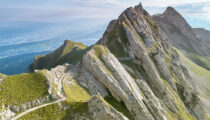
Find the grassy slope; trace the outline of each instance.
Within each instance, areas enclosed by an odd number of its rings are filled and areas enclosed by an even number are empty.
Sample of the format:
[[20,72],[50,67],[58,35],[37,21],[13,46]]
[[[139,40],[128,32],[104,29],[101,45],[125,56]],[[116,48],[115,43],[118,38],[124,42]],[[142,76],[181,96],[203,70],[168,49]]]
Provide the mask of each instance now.
[[63,83],[65,94],[67,98],[67,102],[71,103],[80,102],[87,102],[90,98],[89,94],[88,93],[85,89],[86,88],[81,87],[75,80],[71,79],[68,80],[71,82],[72,82],[72,84],[68,84],[68,85],[64,83]]
[[75,114],[82,115],[87,114],[88,108],[87,102],[90,98],[90,97],[87,91],[82,87],[74,80],[73,79],[69,79],[69,82],[73,83],[71,84],[66,85],[68,84],[63,83],[65,95],[66,95],[67,99],[66,101],[62,102],[62,104],[64,104],[71,107],[70,108],[70,109],[65,110],[60,108],[60,107],[57,103],[39,109],[32,112],[28,114],[23,116],[20,120],[35,120],[39,119],[50,120],[58,120],[62,119],[66,120],[73,119]]
[[51,104],[51,105],[41,108],[35,111],[30,112],[32,113],[27,114],[19,119],[17,120],[40,120],[38,119],[43,120],[59,120],[63,118],[65,114],[65,111],[61,109],[60,108],[58,104]]
[[[70,109],[69,109],[65,111],[59,109],[61,108],[57,107],[53,107],[53,105],[49,106],[48,109],[56,109],[54,110],[50,110],[53,118],[49,118],[52,119],[73,119],[75,114],[87,114],[88,108],[87,101],[89,101],[91,97],[89,95],[87,90],[79,85],[76,81],[70,78],[68,81],[72,84],[68,84],[64,83],[63,84],[64,89],[67,100],[62,104],[65,104],[70,105]],[[116,101],[113,97],[109,96],[104,99],[108,102],[108,103],[120,112],[124,114],[126,116],[131,119],[133,119],[130,113],[127,109],[123,103]],[[43,119],[47,118],[49,112],[42,112],[44,111],[42,110],[46,108],[41,108],[40,110],[37,110],[22,117],[21,119],[29,119],[38,118],[40,115],[41,117],[39,118]],[[101,53],[107,54],[106,53],[106,49],[105,49],[100,46],[97,45],[92,48],[98,52],[95,53],[98,58]],[[56,117],[55,115],[57,111],[61,111],[60,112]],[[55,106],[57,106],[56,104]]]
[[210,56],[208,56],[204,57],[194,53],[187,53],[187,56],[194,62],[202,67],[208,69],[206,70],[210,70]]
[[[117,57],[119,58],[122,57],[128,57],[128,54],[125,52],[124,47],[129,44],[128,38],[126,36],[126,32],[122,25],[119,26],[115,28],[114,29],[113,31],[108,34],[108,43],[107,41],[106,45],[112,54],[113,54]],[[118,37],[121,41],[121,44],[118,40]]]
[[41,73],[25,73],[23,74],[10,76],[6,76],[4,80],[2,82],[0,86],[1,93],[0,96],[1,103],[0,104],[9,105],[19,105],[29,101],[31,101],[42,97],[48,93],[48,87],[46,79]]
[[[179,51],[176,49],[177,53],[178,52],[182,59],[184,64],[187,66],[191,73],[194,81],[197,87],[200,94],[200,99],[201,97],[202,102],[204,105],[206,110],[209,111],[210,111],[210,100],[209,102],[210,98],[210,71],[207,70],[201,67],[194,63],[186,57]],[[210,113],[208,113],[208,116],[210,120]]]
[[[87,113],[88,109],[87,103],[85,103],[78,105],[75,107],[76,106],[71,106],[72,108],[66,110],[61,108],[57,102],[56,104],[52,104],[50,105],[39,109],[31,112],[31,113],[25,115],[19,119],[17,120],[70,120],[74,119],[73,114],[75,115],[75,114],[79,115],[83,115]],[[67,104],[63,102],[62,102],[62,104]]]
[[89,48],[87,48],[87,46],[83,44],[78,42],[74,42],[69,40],[66,40],[64,44],[60,47],[51,53],[44,56],[36,56],[35,58],[36,64],[35,66],[31,65],[30,68],[30,70],[39,69],[48,69],[58,66],[56,65],[61,65],[65,63],[68,63],[75,64],[79,61],[81,60],[82,56]]

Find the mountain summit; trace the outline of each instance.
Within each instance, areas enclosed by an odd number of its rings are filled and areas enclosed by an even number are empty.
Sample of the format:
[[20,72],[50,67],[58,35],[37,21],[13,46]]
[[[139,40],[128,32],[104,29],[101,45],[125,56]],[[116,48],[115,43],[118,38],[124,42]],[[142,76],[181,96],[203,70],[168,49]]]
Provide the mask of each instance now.
[[181,14],[177,12],[174,8],[170,7],[168,7],[163,14],[154,15],[152,18],[156,23],[163,31],[167,36],[169,40],[173,45],[179,49],[184,52],[184,54],[199,65],[200,65],[205,68],[210,69],[210,59],[210,48],[208,44],[206,44],[206,41],[199,37],[199,34],[195,34],[194,30],[186,21],[181,15]]
[[[141,4],[127,9],[120,15],[118,19],[111,21],[102,37],[95,45],[82,49],[82,54],[79,52],[72,53],[76,47],[70,47],[75,43],[68,42],[69,50],[66,43],[58,49],[42,58],[54,63],[55,60],[59,66],[53,68],[46,66],[43,67],[51,70],[35,70],[35,74],[44,75],[43,83],[45,80],[48,86],[44,86],[44,92],[48,91],[46,95],[50,96],[52,103],[48,100],[43,102],[46,107],[27,114],[26,113],[31,110],[26,101],[20,101],[17,105],[6,100],[5,95],[0,96],[4,100],[3,104],[11,108],[3,108],[1,116],[9,118],[35,119],[40,117],[44,119],[49,116],[53,119],[68,119],[79,120],[83,119],[92,120],[156,120],[206,120],[206,114],[200,100],[198,91],[196,88],[190,72],[181,59],[188,60],[177,49],[172,46],[165,35],[152,19],[148,12],[144,10]],[[59,65],[59,60],[63,58],[63,51],[68,51],[64,56],[68,55],[66,61],[69,63],[77,56],[83,56],[75,62],[77,64],[70,64]],[[7,77],[2,76],[3,81],[1,86],[7,85]],[[18,99],[21,94],[16,94],[16,96],[8,99]],[[36,67],[48,61],[43,62],[37,62]],[[51,56],[56,56],[52,59],[46,59]],[[31,101],[33,99],[28,97],[27,101]],[[2,89],[4,94],[8,93]],[[40,93],[38,97],[43,97]],[[36,85],[41,87],[40,83]],[[51,116],[47,110],[50,110]],[[46,114],[42,111],[47,111]],[[16,113],[17,116],[13,117]],[[39,106],[41,103],[37,103]]]

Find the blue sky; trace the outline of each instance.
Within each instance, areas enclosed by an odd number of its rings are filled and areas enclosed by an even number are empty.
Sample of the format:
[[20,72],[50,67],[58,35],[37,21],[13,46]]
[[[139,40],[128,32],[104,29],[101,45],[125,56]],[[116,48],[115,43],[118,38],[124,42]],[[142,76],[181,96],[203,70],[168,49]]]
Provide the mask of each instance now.
[[152,14],[156,13],[163,12],[167,6],[172,6],[176,8],[183,15],[192,19],[197,17],[200,20],[210,21],[210,0],[189,0],[185,1],[181,0],[23,0],[19,1],[15,0],[0,0],[0,22],[17,22],[21,21],[28,22],[35,22],[58,23],[63,23],[67,22],[74,21],[82,22],[86,20],[93,20],[96,25],[101,24],[115,18],[125,9],[128,7],[133,6],[142,1],[144,8]]
[[[4,46],[34,42],[42,42],[46,44],[49,42],[43,42],[45,41],[53,40],[52,45],[41,45],[39,51],[50,50],[54,49],[63,43],[63,40],[69,39],[82,42],[88,45],[94,44],[97,40],[101,38],[104,31],[110,20],[117,18],[122,11],[128,7],[136,5],[141,2],[146,10],[151,14],[161,13],[165,10],[167,6],[171,6],[176,8],[186,19],[192,27],[202,27],[206,29],[210,30],[210,0],[153,0],[87,0],[0,0],[0,47]],[[30,51],[35,52],[38,50],[32,48],[24,50],[27,52]],[[5,57],[8,53],[4,53],[4,56],[0,53],[0,58]],[[14,53],[14,50],[7,50],[11,53]],[[44,47],[48,46],[47,49]]]

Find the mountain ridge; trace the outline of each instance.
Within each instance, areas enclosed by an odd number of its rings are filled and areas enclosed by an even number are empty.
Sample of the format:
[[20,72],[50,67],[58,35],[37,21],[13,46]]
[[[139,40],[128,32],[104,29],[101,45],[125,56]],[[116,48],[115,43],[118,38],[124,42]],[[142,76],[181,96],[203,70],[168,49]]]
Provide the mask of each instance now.
[[[37,56],[34,58],[34,62],[29,66],[29,70],[32,71],[34,71],[36,69],[45,69],[43,68],[49,69],[65,63],[69,63],[76,64],[75,62],[76,62],[75,60],[73,61],[72,62],[69,56],[71,56],[73,59],[73,55],[76,53],[83,53],[82,51],[86,49],[88,49],[87,46],[82,43],[78,42],[74,42],[69,40],[65,40],[63,45],[51,53],[48,54],[43,56]],[[79,57],[78,55],[77,57]]]
[[197,64],[207,69],[210,69],[209,63],[210,49],[210,48],[208,44],[207,45],[204,39],[198,37],[199,35],[195,33],[193,28],[191,27],[180,13],[173,8],[172,7],[168,7],[162,14],[160,14],[152,16],[152,18],[163,31],[166,35],[172,44],[177,48],[183,52],[185,52],[183,53]]
[[[194,80],[191,75],[191,71],[186,67],[182,60],[182,57],[178,50],[171,45],[167,37],[161,29],[155,23],[149,13],[144,10],[141,3],[134,7],[127,8],[116,20],[111,21],[101,39],[94,45],[89,47],[81,45],[81,49],[74,51],[78,44],[70,41],[65,41],[63,45],[52,53],[45,56],[37,57],[33,66],[44,65],[40,70],[34,70],[39,67],[33,67],[34,73],[42,75],[48,86],[48,93],[52,101],[56,101],[60,98],[67,98],[59,105],[51,105],[23,116],[22,119],[32,119],[41,116],[43,119],[49,116],[53,119],[89,119],[101,120],[105,119],[116,120],[189,120],[207,120],[206,112],[208,113],[201,102],[199,97],[200,91],[195,87]],[[16,114],[30,108],[31,106],[23,107],[25,104],[16,107],[20,110],[13,114],[7,112],[9,108],[3,109],[3,117],[13,118],[15,113]],[[72,57],[74,58],[77,57],[75,64],[67,64]],[[47,59],[47,61],[38,63],[41,58]],[[48,108],[51,115],[47,112],[43,113]],[[61,61],[66,55],[68,59]],[[13,99],[20,96],[18,93]],[[3,83],[8,81],[3,78]],[[53,65],[46,65],[51,62]],[[18,80],[23,79],[19,76]],[[208,82],[208,79],[204,81]],[[2,87],[0,83],[0,88]]]

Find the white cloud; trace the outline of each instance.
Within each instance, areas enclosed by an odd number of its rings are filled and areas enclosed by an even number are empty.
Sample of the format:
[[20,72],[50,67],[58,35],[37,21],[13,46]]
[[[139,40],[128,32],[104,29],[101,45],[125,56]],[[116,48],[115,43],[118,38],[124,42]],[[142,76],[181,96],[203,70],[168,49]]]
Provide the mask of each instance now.
[[161,7],[174,6],[178,6],[188,4],[198,4],[203,3],[210,2],[209,0],[144,0],[141,2],[145,5],[143,6],[150,7]]
[[203,15],[204,19],[206,16],[206,20],[207,18],[210,22],[210,3],[206,4],[203,8],[204,16]]
[[[74,19],[93,19],[103,21],[103,19],[110,20],[118,17],[121,12],[128,7],[138,4],[140,0],[53,0],[54,1],[48,0],[43,1],[39,0],[33,0],[27,1],[23,0],[22,5],[20,1],[18,3],[13,0],[8,0],[15,3],[11,5],[8,1],[7,4],[3,2],[5,4],[4,6],[0,5],[0,13],[1,21],[10,21],[8,20],[16,21],[14,20],[21,21],[33,21],[56,22],[61,22],[68,21]],[[204,16],[209,15],[208,12],[210,0],[141,0],[141,1],[144,7],[149,10],[151,14],[161,12],[168,6],[178,7],[182,6],[186,6],[186,8],[183,7],[181,10],[182,14],[186,14],[190,13],[192,17],[193,16],[197,17],[199,12],[199,16]],[[194,9],[191,8],[201,4],[202,4],[202,8],[199,8],[194,14]],[[19,4],[16,7],[15,4]],[[1,0],[0,3],[1,5]]]
[[[2,40],[0,40],[0,44],[9,44],[8,40],[11,41],[11,44],[16,43],[22,43],[33,41],[42,41],[55,38],[59,41],[68,38],[89,44],[93,44],[99,39],[100,39],[109,21],[118,17],[122,11],[129,7],[136,5],[141,1],[144,7],[148,12],[153,14],[163,12],[167,6],[171,6],[176,8],[184,17],[192,19],[191,25],[193,25],[205,27],[207,25],[199,21],[194,23],[194,20],[201,19],[205,20],[210,22],[210,0],[23,0],[19,1],[15,0],[0,0],[0,27],[1,29],[9,24],[14,23],[15,25],[11,24],[12,28],[15,28],[16,22],[20,22],[24,23],[29,22],[42,23],[49,22],[54,24],[49,27],[43,28],[43,26],[34,28],[30,26],[26,25],[24,26],[28,29],[37,29],[30,33],[23,32],[20,37],[17,36]],[[5,20],[8,24],[4,24]]]

